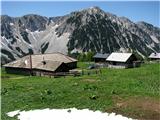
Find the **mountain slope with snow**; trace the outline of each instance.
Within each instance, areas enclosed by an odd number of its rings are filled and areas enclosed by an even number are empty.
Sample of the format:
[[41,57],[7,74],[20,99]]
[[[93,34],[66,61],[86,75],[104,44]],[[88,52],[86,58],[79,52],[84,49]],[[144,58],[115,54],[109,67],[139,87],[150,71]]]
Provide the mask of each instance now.
[[145,22],[141,22],[135,23],[124,17],[119,17],[110,13],[107,13],[97,7],[91,7],[80,11],[76,11],[64,16],[54,17],[47,18],[47,17],[31,14],[20,17],[15,17],[15,18],[4,15],[1,16],[1,56],[2,64],[11,61],[29,54],[43,53],[60,52],[66,54],[69,52],[87,52],[89,51],[110,53],[116,51],[122,51],[124,52],[128,50],[137,51],[140,55],[145,56],[149,55],[152,52],[159,52],[160,38],[160,28],[154,26]]

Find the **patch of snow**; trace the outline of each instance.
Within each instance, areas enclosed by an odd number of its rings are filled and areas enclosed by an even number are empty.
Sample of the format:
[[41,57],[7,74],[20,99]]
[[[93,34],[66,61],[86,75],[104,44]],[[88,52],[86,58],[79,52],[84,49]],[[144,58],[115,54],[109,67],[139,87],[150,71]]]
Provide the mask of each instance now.
[[52,19],[51,22],[52,23],[54,23]]
[[20,111],[21,110],[17,110],[12,112],[7,113],[7,114],[9,117],[13,117],[19,113]]
[[7,113],[8,116],[13,117],[18,114],[19,114],[18,117],[19,120],[133,120],[133,119],[125,117],[121,115],[117,115],[114,113],[108,114],[110,113],[103,113],[99,111],[92,111],[87,109],[79,110],[75,108],[70,108],[72,109],[48,109],[38,110],[22,111],[16,111]]
[[82,53],[82,50],[75,48],[70,52],[73,53]]
[[53,26],[57,27],[60,25],[57,24]]
[[32,34],[38,34],[42,32],[43,32],[45,31],[41,31],[37,30],[33,32],[29,32]]
[[26,29],[26,32],[30,32],[30,30]]
[[6,39],[5,36],[2,36],[2,39]]
[[38,30],[36,30],[35,33],[40,33],[40,31]]
[[10,23],[11,26],[15,25],[13,24],[15,23]]
[[29,43],[29,47],[31,50],[33,46],[30,44]]
[[56,24],[53,26],[52,25],[52,29],[54,29],[54,30],[60,25]]
[[154,42],[159,43],[160,43],[160,39],[159,41],[155,36],[152,35],[150,36]]

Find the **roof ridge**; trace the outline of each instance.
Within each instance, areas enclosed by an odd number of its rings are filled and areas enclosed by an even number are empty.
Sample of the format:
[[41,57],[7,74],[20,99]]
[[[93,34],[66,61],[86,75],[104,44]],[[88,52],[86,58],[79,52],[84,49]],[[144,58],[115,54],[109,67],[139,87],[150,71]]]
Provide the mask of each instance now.
[[[66,57],[70,60],[73,61],[75,60],[77,59],[72,58],[71,60],[71,58],[71,57],[62,53],[58,52],[56,53],[58,53],[65,56]],[[72,60],[73,59],[74,59],[74,60]]]
[[42,53],[30,54],[33,55],[41,55],[50,54],[55,54],[60,52],[53,52],[51,53],[44,53],[42,54]]
[[[67,58],[73,62],[75,60],[77,61],[76,59],[72,58],[72,59],[71,58],[72,57],[70,57],[66,55]],[[75,59],[73,60],[72,60],[73,59]]]
[[49,53],[39,54],[41,53],[37,54],[33,54],[30,56],[39,55],[52,54],[60,54],[66,57],[70,60],[73,61],[72,59],[77,60],[73,58],[71,59],[72,58],[60,52],[52,52],[54,53]]

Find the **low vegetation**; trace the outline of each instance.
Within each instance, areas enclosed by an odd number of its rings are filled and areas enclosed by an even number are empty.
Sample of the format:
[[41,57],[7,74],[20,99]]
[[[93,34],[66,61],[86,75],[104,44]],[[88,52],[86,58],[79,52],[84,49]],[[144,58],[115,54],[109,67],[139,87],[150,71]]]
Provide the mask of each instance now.
[[75,53],[72,53],[71,55],[70,51],[68,54],[70,54],[68,55],[76,59],[81,62],[93,61],[94,60],[93,57],[95,54],[95,52],[88,52],[84,53],[86,52],[78,53],[79,52]]
[[[42,109],[45,108],[70,108],[75,107],[80,109],[87,108],[94,110],[100,110],[104,112],[115,112],[132,118],[145,119],[159,119],[160,115],[160,101],[160,77],[159,79],[160,67],[158,63],[156,64],[143,64],[140,68],[126,69],[111,69],[105,68],[101,69],[102,73],[96,74],[85,75],[78,77],[73,77],[71,76],[67,77],[55,78],[32,76],[13,75],[7,74],[2,68],[2,86],[1,90],[2,100],[2,120],[15,120],[15,118],[11,118],[7,117],[6,113],[11,111],[20,110]],[[90,64],[81,62],[82,63],[78,63],[79,68],[87,68]]]

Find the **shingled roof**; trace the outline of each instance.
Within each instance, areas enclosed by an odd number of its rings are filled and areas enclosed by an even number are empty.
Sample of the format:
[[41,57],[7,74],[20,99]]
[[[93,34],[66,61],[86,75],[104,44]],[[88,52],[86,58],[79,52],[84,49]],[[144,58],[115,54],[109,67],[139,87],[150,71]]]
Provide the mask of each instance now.
[[106,61],[110,61],[121,62],[125,62],[129,59],[132,54],[133,53],[115,53],[115,52],[111,54],[106,60]]
[[110,54],[103,53],[105,54],[99,53],[96,54],[92,57],[95,58],[102,58],[106,59],[109,55]]
[[[40,54],[28,55],[15,61],[9,63],[4,65],[4,67],[8,67],[23,68],[30,69],[31,67],[30,61],[32,61],[32,69],[35,69],[33,68],[37,69],[50,70],[54,70],[63,63],[69,63],[76,62],[77,60],[66,55],[59,53],[49,53],[47,54]],[[44,65],[42,64],[43,62],[44,60],[46,64]]]
[[44,61],[38,64],[37,65],[36,67],[35,65],[35,69],[43,70],[50,71],[54,71],[62,64],[64,64],[62,62],[54,61],[47,60],[47,61],[44,62],[46,63],[43,63]]

